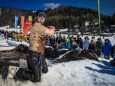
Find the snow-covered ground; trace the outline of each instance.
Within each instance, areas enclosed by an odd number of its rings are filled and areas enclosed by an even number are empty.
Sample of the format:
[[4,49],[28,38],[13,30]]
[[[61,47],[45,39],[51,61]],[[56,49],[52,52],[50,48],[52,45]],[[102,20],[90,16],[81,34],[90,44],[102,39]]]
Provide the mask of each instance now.
[[[42,74],[42,78],[41,82],[35,83],[34,83],[30,81],[26,81],[22,82],[18,81],[16,82],[12,79],[7,81],[9,82],[5,83],[4,82],[0,74],[0,86],[115,86],[115,67],[113,67],[109,64],[109,60],[107,60],[103,58],[99,58],[99,60],[97,61],[90,60],[86,59],[87,60],[74,61],[61,63],[57,63],[53,64],[50,60],[47,60],[49,70],[47,74]],[[23,42],[16,42],[9,39],[10,40],[4,39],[4,38],[0,36],[0,50],[9,50],[15,48],[18,44],[22,43],[28,45],[27,43]],[[111,40],[112,44],[115,44],[115,40],[113,36],[111,37],[107,37]],[[89,36],[90,38],[92,37],[90,36]],[[96,37],[97,38],[100,36]]]
[[9,31],[14,31],[18,32],[23,31],[21,29],[9,28],[7,29],[6,27],[8,26],[4,27],[0,27],[0,30]]
[[28,46],[29,44],[26,42],[17,42],[13,40],[9,39],[11,38],[7,39],[6,39],[0,35],[0,51],[9,50],[13,49],[20,44],[24,44]]
[[15,46],[11,46],[7,43],[7,39],[4,39],[0,38],[0,51],[6,50],[10,50],[14,48],[15,48]]
[[0,77],[0,86],[115,86],[115,68],[111,66],[108,62],[109,61],[101,58],[100,57],[99,61],[87,60],[78,61],[74,61],[63,63],[54,64],[50,64],[48,68],[49,70],[47,74],[42,74],[42,78],[41,82],[36,83],[30,82],[32,81],[26,81],[22,82],[18,81],[16,82],[12,79],[7,81],[9,82],[5,83],[4,83],[2,79]]

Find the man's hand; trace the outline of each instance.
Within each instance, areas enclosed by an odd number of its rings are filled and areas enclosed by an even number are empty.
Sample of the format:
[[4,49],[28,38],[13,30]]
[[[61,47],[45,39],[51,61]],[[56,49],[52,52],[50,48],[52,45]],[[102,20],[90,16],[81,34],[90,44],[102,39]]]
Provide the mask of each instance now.
[[55,31],[55,27],[53,26],[48,26],[48,29],[54,29]]
[[45,33],[49,35],[51,35],[55,33],[55,27],[53,26],[48,26],[48,28]]
[[53,26],[48,26],[48,30],[49,29],[54,32],[52,33],[55,33],[55,27]]

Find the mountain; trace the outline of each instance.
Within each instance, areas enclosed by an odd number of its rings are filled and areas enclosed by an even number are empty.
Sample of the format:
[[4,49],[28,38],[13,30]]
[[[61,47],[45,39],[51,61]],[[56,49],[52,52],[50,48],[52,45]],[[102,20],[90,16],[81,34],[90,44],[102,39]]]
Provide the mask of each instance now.
[[[93,22],[94,20],[98,20],[98,12],[94,10],[86,8],[81,8],[69,6],[61,6],[59,7],[54,9],[50,9],[46,10],[47,16],[45,24],[46,26],[50,25],[54,25],[57,29],[62,28],[71,28],[73,29],[75,25],[78,25],[81,31],[84,31],[85,30],[84,26],[86,21]],[[35,16],[34,17],[34,13],[33,11],[23,10],[16,9],[12,8],[7,8],[1,7],[0,23],[0,26],[9,25],[14,26],[14,19],[15,15],[18,16],[22,16],[22,15],[27,17],[28,16],[30,15],[33,16],[33,20]],[[109,16],[101,14],[101,21],[102,21],[108,26],[112,25],[110,24],[115,24],[115,17],[113,13],[113,16]],[[20,19],[19,17],[19,21],[18,25],[20,25]]]

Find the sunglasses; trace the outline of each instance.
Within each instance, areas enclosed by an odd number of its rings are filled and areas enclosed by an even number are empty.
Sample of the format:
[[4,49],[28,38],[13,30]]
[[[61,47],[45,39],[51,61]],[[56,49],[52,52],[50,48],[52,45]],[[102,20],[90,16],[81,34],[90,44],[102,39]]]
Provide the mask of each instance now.
[[45,13],[41,13],[37,16],[44,18],[46,18],[46,14]]

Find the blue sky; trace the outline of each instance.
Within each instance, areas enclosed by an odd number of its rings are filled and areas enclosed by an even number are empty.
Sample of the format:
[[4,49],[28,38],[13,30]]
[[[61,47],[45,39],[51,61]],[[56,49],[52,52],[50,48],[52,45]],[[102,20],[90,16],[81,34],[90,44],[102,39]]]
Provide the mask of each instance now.
[[[69,6],[82,7],[90,8],[96,10],[97,10],[97,0],[0,0],[0,6],[10,7],[22,9],[33,10],[41,10],[41,9],[43,10],[48,8],[52,8],[52,9],[57,7],[61,5]],[[113,15],[111,14],[115,13],[115,0],[100,0],[101,13],[108,15]]]

